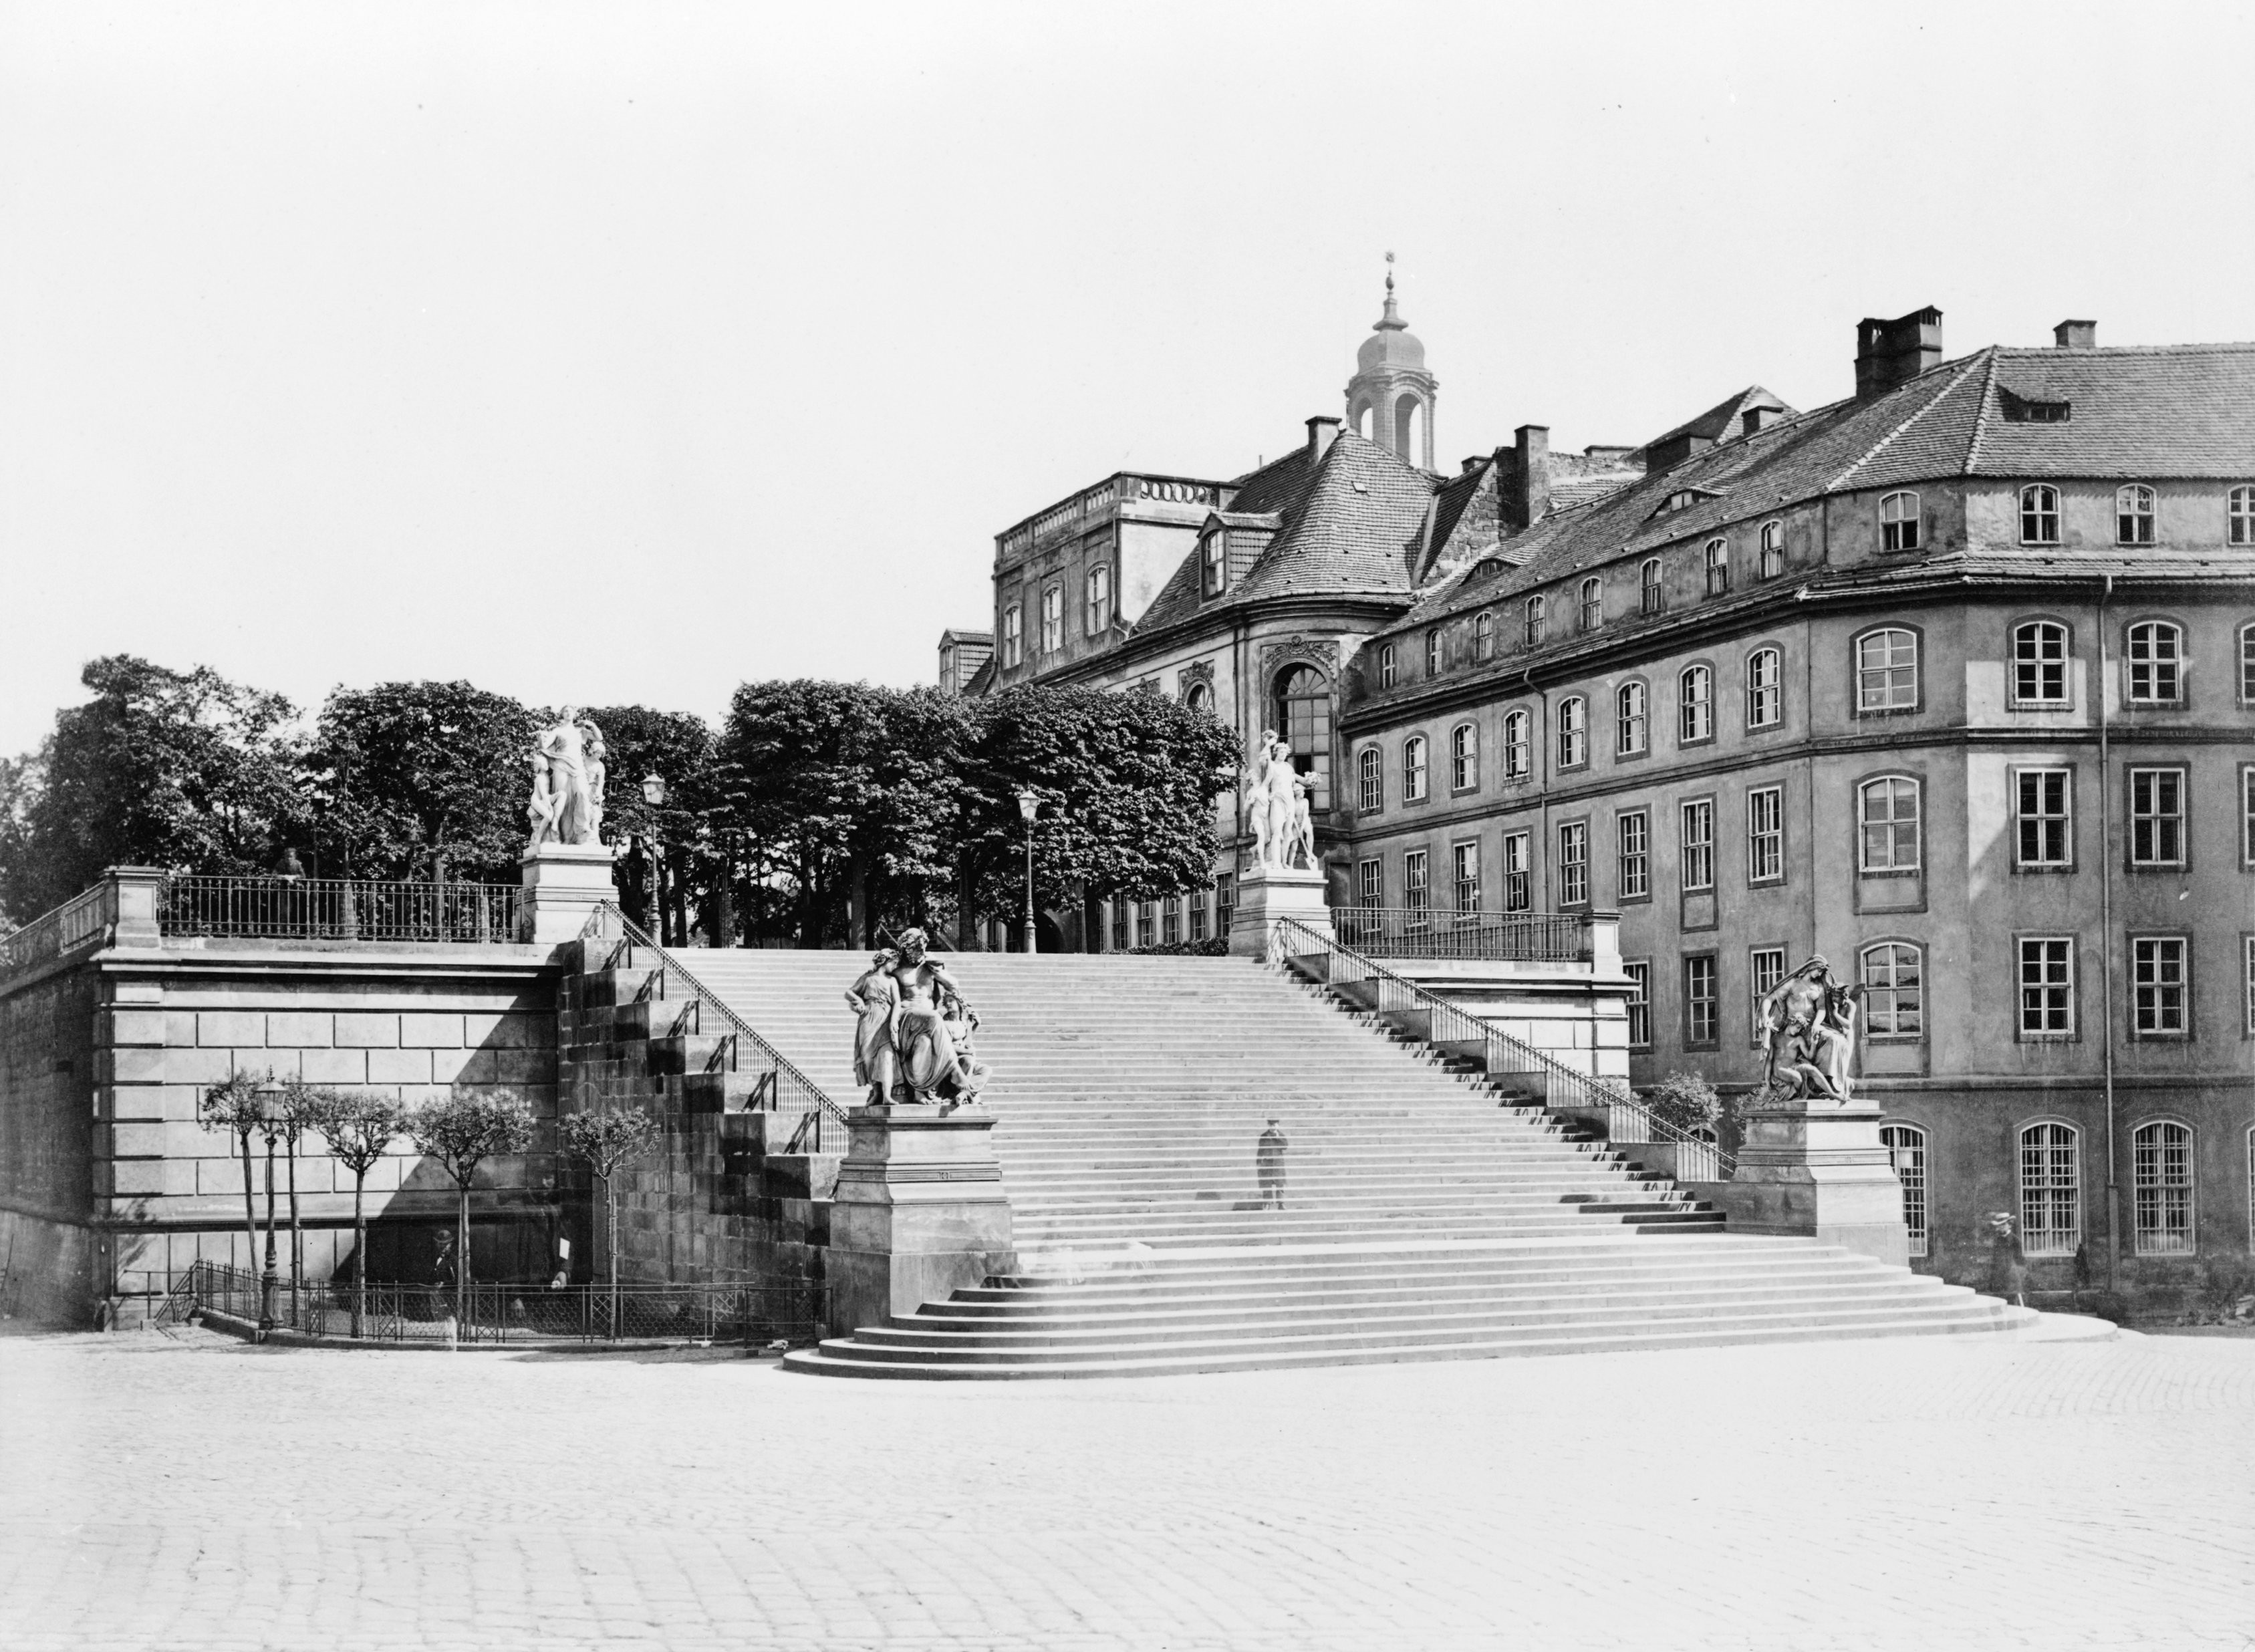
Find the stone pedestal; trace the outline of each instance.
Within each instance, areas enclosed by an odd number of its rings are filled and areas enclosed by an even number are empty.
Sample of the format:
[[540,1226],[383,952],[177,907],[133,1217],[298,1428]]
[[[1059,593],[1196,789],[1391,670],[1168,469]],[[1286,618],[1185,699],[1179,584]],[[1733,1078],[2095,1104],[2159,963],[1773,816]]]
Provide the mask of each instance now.
[[599,903],[615,900],[616,893],[612,874],[615,847],[603,844],[574,846],[551,842],[528,851],[520,860],[523,896],[518,930],[520,940],[545,945],[576,941]]
[[1726,1210],[1731,1231],[1813,1237],[1900,1267],[1908,1265],[1908,1241],[1900,1185],[1878,1131],[1881,1114],[1877,1108],[1795,1101],[1748,1114],[1733,1179],[1699,1189]]
[[1268,957],[1276,920],[1289,917],[1328,939],[1334,935],[1325,895],[1326,879],[1320,870],[1256,868],[1241,876],[1227,943],[1231,955]]
[[825,1262],[829,1288],[826,1317],[831,1335],[878,1325],[1016,1267],[1009,1206],[991,1142],[994,1116],[982,1106],[893,1105],[852,1109],[848,1153],[837,1172]]

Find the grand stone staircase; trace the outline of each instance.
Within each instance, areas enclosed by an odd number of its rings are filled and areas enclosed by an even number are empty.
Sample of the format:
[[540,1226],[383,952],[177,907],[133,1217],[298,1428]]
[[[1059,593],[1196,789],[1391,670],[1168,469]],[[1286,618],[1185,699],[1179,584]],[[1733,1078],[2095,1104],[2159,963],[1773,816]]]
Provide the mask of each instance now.
[[[839,1374],[968,1378],[1188,1372],[1840,1337],[1999,1331],[2033,1317],[1992,1299],[1811,1241],[1726,1234],[1718,1214],[1608,1150],[1290,978],[1244,960],[949,953],[945,959],[975,1009],[1020,1259],[1018,1274],[790,1357],[796,1368]],[[851,1017],[842,995],[867,961],[856,953],[713,951],[684,955],[699,980],[836,1099],[852,1104]],[[1254,1143],[1271,1117],[1290,1138],[1284,1208],[1259,1209]]]

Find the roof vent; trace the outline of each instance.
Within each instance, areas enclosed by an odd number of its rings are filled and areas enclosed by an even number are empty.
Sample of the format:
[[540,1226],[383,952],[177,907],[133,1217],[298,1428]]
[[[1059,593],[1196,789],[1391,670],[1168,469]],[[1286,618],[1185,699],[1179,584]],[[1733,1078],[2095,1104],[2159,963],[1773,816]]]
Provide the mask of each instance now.
[[2056,325],[2054,330],[2056,348],[2063,349],[2085,349],[2096,348],[2095,338],[2096,321],[2091,320],[2066,320]]

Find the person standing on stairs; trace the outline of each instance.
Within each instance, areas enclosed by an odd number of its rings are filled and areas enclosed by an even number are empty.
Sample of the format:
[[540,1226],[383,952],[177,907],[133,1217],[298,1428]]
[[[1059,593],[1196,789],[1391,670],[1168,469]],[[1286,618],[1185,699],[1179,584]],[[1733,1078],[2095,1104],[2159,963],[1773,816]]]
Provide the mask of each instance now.
[[1257,1142],[1255,1152],[1256,1176],[1260,1195],[1258,1208],[1282,1210],[1286,1177],[1285,1156],[1290,1145],[1278,1119],[1271,1118]]

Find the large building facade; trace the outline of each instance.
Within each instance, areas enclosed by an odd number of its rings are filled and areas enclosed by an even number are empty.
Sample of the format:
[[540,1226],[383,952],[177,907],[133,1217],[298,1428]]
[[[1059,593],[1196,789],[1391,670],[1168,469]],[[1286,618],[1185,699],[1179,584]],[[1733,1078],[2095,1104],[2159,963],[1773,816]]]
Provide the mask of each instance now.
[[[1130,562],[1125,477],[1099,485],[1116,526],[1084,509],[1078,535],[1022,524],[998,543],[994,679],[1146,683],[1205,702],[1246,736],[1277,726],[1314,770],[1332,901],[1442,926],[1460,911],[1612,910],[1643,998],[1631,1021],[1634,1081],[1693,1068],[1741,1091],[1760,1079],[1752,1007],[1781,974],[1817,953],[1862,993],[1861,1082],[1886,1107],[1922,1265],[1963,1279],[1986,1271],[1992,1212],[2017,1216],[2039,1290],[2119,1290],[2155,1303],[2255,1287],[2255,346],[2098,349],[2090,323],[2063,323],[2051,348],[1991,348],[1945,361],[1937,311],[1859,326],[1853,397],[1805,413],[1753,387],[1640,448],[1551,455],[1540,426],[1444,478],[1395,451],[1431,431],[1431,376],[1372,393],[1372,374],[1410,362],[1391,294],[1349,396],[1382,441],[1317,420],[1292,457],[1180,503],[1162,548]],[[1095,946],[1193,938],[1219,922],[1211,895],[1114,914]],[[1241,850],[1226,819],[1219,900]],[[1079,596],[1080,634],[1060,634],[1067,593]]]

